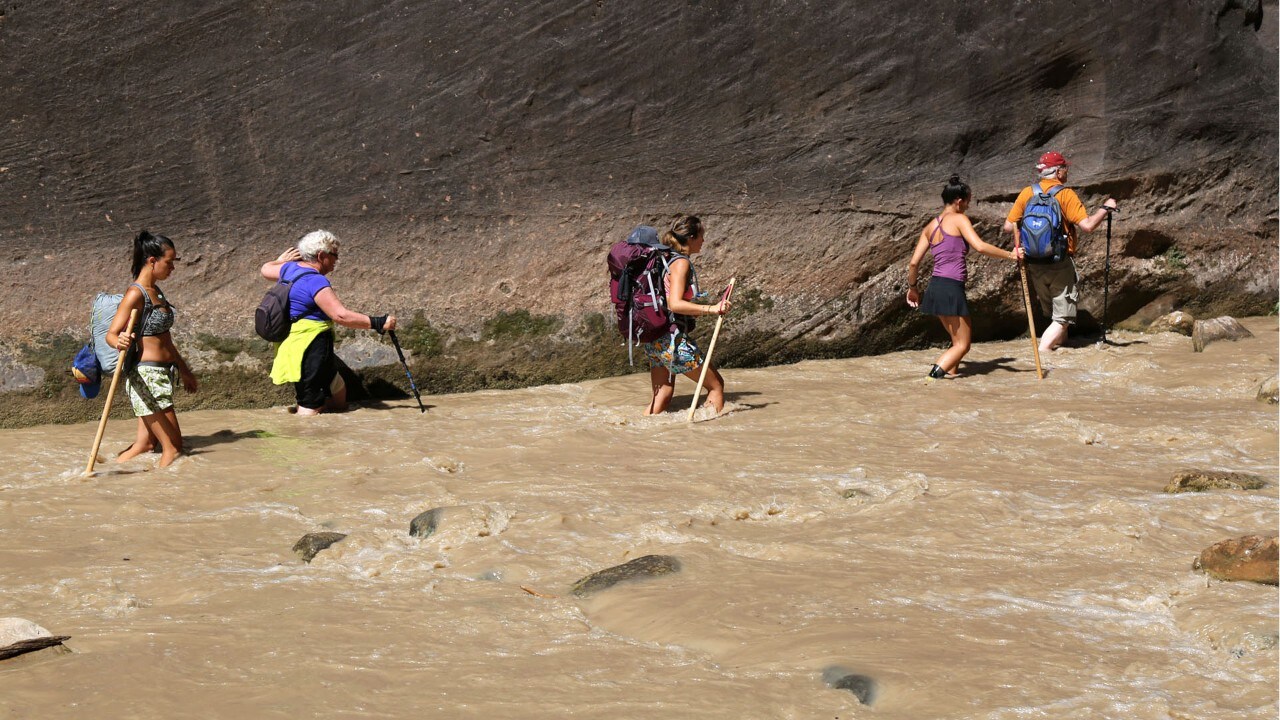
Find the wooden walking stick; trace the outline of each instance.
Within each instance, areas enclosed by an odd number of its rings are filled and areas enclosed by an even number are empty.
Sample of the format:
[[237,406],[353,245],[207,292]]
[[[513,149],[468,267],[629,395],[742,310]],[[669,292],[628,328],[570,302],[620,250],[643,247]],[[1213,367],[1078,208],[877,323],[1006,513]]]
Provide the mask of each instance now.
[[[128,351],[128,347],[120,352],[105,401],[104,407],[86,469],[82,475],[86,477],[93,475],[94,468],[116,389],[118,380],[125,364],[125,358]],[[132,309],[125,329],[126,333],[132,331],[138,310]]]
[[[709,367],[721,327],[724,315],[718,315],[711,340],[696,386],[691,405],[686,420],[688,422],[692,422],[699,400],[700,393]],[[730,298],[737,278],[731,278],[722,298],[722,302]]]
[[[1028,281],[1024,258],[1018,261],[1029,329],[1029,333],[1033,351],[1038,379],[1043,380],[1043,372],[1038,347],[1038,340],[1035,332],[1032,307],[1030,298]],[[1016,226],[1014,231],[1015,249],[1020,246],[1020,238]]]

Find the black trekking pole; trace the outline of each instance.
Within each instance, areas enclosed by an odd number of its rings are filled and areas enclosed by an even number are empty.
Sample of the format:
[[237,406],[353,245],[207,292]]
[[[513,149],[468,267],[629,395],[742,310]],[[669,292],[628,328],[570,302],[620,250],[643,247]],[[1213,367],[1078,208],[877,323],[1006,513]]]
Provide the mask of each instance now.
[[1106,252],[1104,264],[1104,307],[1102,321],[1102,344],[1107,344],[1107,327],[1108,313],[1110,260],[1112,227],[1112,214],[1116,211],[1113,209],[1108,209],[1106,215],[1107,224],[1106,247]]
[[393,329],[387,331],[401,363],[405,370],[408,381],[422,413],[426,413],[426,408],[423,404],[420,395],[410,371],[404,354]]

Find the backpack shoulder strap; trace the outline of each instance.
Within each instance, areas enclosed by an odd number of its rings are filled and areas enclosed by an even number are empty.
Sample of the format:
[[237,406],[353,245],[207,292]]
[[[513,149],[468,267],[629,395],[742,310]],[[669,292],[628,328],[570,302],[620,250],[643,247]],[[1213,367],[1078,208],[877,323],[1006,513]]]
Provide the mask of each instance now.
[[[695,296],[699,294],[699,290],[697,276],[696,268],[690,256],[673,251],[669,254],[675,259],[685,259],[689,264],[690,269],[689,286],[692,290]],[[664,258],[664,263],[669,270],[669,264]]]
[[130,287],[137,287],[140,291],[142,295],[144,303],[144,311],[149,308],[153,304],[149,294],[144,287],[137,283],[132,283]]
[[1059,192],[1066,188],[1061,183],[1050,188],[1045,193],[1051,197],[1055,197]]

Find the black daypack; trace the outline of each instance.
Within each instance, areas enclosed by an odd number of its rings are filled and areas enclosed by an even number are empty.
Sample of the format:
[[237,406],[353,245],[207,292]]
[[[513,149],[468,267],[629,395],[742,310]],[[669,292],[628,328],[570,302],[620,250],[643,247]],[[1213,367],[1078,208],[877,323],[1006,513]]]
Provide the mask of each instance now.
[[255,331],[262,338],[270,342],[281,342],[288,337],[294,320],[290,312],[290,293],[292,284],[304,276],[317,273],[311,270],[298,273],[292,280],[287,281],[282,278],[266,293],[255,312]]

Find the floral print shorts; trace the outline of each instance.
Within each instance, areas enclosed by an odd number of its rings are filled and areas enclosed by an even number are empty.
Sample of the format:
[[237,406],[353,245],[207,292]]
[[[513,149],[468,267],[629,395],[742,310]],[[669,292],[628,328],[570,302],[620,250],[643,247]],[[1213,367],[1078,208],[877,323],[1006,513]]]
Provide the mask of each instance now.
[[126,388],[135,416],[142,417],[161,412],[173,406],[173,399],[176,369],[171,365],[159,365],[142,363],[126,375]]
[[652,367],[660,365],[675,375],[683,374],[699,368],[703,362],[703,357],[695,342],[683,332],[678,331],[651,342],[642,344],[641,346]]

